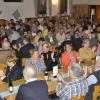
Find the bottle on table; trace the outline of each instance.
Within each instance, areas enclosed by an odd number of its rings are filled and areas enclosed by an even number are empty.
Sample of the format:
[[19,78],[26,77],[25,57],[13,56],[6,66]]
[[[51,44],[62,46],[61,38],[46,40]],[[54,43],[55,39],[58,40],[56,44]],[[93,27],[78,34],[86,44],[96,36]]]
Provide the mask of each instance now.
[[45,71],[45,79],[47,82],[48,78],[48,73],[49,72]]
[[12,93],[13,91],[13,84],[11,78],[9,78],[9,92]]

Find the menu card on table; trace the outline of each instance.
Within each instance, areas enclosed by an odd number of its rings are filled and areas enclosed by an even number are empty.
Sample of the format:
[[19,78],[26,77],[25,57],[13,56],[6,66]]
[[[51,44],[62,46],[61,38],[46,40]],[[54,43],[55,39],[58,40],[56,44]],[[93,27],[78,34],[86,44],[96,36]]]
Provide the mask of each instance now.
[[55,79],[58,73],[58,66],[54,66],[53,69],[53,76]]

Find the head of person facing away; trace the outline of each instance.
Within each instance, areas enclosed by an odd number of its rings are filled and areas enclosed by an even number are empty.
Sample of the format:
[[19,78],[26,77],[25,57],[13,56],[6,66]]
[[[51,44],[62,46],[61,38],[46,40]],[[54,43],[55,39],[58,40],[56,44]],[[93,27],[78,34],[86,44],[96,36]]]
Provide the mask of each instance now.
[[36,72],[34,68],[30,66],[28,66],[24,68],[23,73],[24,79],[26,82],[31,79],[36,77]]
[[84,73],[82,68],[81,68],[79,64],[75,63],[71,65],[70,65],[69,69],[68,67],[69,77],[72,79],[77,79],[82,78]]

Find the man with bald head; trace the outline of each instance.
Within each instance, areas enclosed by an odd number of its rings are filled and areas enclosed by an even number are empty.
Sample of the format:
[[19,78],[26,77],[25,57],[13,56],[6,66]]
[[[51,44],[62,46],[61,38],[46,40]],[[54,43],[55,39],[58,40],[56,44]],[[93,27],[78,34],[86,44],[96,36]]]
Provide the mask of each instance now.
[[26,83],[19,88],[16,98],[16,100],[48,100],[48,88],[46,82],[42,80],[37,80],[36,76],[35,72],[36,73],[34,68],[29,66],[28,66],[24,68],[23,73],[24,78],[26,82]]

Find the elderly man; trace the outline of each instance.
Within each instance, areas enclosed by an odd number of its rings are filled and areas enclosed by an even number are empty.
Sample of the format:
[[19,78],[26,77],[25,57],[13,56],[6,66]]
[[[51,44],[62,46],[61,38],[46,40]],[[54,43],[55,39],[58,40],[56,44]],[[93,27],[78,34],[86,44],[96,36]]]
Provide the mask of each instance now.
[[77,64],[73,64],[75,65],[70,66],[68,70],[69,71],[69,75],[71,80],[68,82],[64,82],[62,78],[61,79],[60,75],[56,76],[58,77],[58,82],[59,80],[56,91],[57,96],[59,96],[61,100],[69,100],[73,97],[75,97],[80,98],[80,97],[85,95],[87,93],[88,89],[88,83],[84,77],[83,76],[83,71],[79,65]]
[[30,67],[25,67],[25,69],[23,71],[23,75],[26,82],[26,83],[19,88],[16,98],[16,100],[48,100],[48,88],[46,82],[42,80],[37,80],[35,76],[36,76],[35,73],[35,72],[34,68]]
[[[96,62],[95,69],[95,70],[92,74],[87,77],[87,79],[89,82],[89,90],[85,97],[85,100],[92,100],[93,97],[92,97],[94,89],[94,86],[99,85],[100,85],[100,57],[99,57]],[[96,84],[93,84],[94,83]]]

